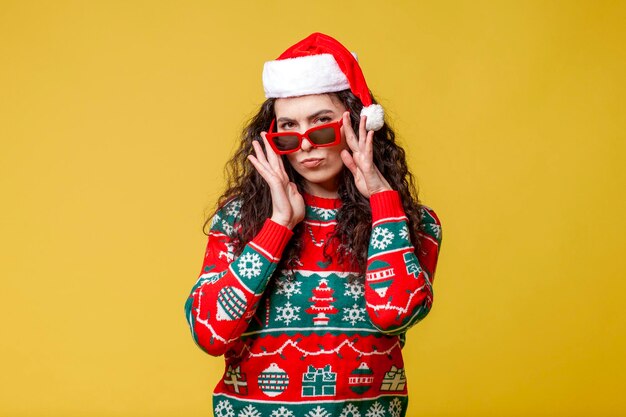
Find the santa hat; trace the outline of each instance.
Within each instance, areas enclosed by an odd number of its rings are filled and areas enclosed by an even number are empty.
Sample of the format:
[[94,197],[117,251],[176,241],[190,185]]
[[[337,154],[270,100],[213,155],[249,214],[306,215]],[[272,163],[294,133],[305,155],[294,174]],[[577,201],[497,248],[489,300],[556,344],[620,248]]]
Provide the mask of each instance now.
[[360,114],[367,116],[366,130],[379,130],[384,125],[384,111],[380,105],[372,103],[372,99],[364,77],[355,55],[335,39],[321,33],[313,33],[289,48],[273,61],[265,62],[263,70],[263,82],[266,98],[281,98],[341,91],[348,89],[361,100],[364,106]]

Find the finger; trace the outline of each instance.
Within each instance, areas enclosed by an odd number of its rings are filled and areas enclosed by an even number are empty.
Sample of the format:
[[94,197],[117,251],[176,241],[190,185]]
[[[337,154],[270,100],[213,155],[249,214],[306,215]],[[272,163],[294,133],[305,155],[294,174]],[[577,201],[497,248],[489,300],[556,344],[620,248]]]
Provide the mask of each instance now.
[[297,225],[304,218],[305,212],[305,206],[303,198],[299,191],[297,185],[293,182],[288,183],[288,198],[294,211],[293,212],[294,215],[293,220]]
[[267,159],[271,166],[278,166],[277,156],[266,137],[265,132],[261,132],[261,136],[264,143],[265,148],[267,155]]
[[365,142],[365,155],[370,159],[373,161],[373,143],[374,131],[372,130],[373,131],[368,131],[367,134]]
[[279,157],[278,155],[278,159],[281,170],[285,173],[286,176],[286,172],[284,167],[283,158],[281,154]]
[[247,158],[253,165],[259,174],[269,183],[269,179],[271,175],[269,171],[263,166],[257,158],[252,155],[248,155]]
[[253,157],[257,165],[262,168],[265,175],[266,180],[270,181],[272,177],[281,179],[280,177],[273,167],[271,165],[265,158],[263,151],[262,151],[260,143],[256,143],[255,146],[257,157],[251,156],[253,155],[248,155],[248,157]]
[[268,140],[265,132],[263,131],[261,135],[267,154],[268,162],[270,166],[279,177],[283,180],[289,179],[285,171],[283,166],[282,157],[275,152]]
[[359,145],[358,140],[354,131],[351,126],[350,113],[346,111],[343,116],[343,124],[344,134],[346,138],[346,142],[350,148],[354,152],[359,152]]
[[284,181],[288,181],[288,177],[284,169],[281,156],[277,154],[271,146],[264,132],[262,132],[261,135],[263,139],[267,152],[269,165],[274,172],[280,179]]
[[367,116],[363,115],[362,115],[360,119],[359,128],[359,142],[362,147],[364,143],[367,136],[366,125],[366,120]]
[[280,169],[280,172],[284,180],[288,181],[289,179],[289,177],[285,169],[282,156],[278,156],[279,165]]
[[297,187],[297,186],[294,182],[290,182],[288,185],[288,190],[290,195],[293,196],[297,196],[299,193]]
[[268,163],[264,153],[260,142],[256,140],[252,142],[255,152],[256,158],[258,162],[262,164],[266,169],[269,169],[269,163]]
[[340,155],[344,163],[348,168],[354,176],[356,176],[357,170],[357,165],[356,165],[352,156],[348,151],[344,149],[344,150],[341,151]]
[[266,167],[268,166],[263,165],[259,159],[254,157],[254,155],[248,155],[248,159],[265,180],[269,182],[272,177],[274,174]]
[[254,165],[258,172],[269,186],[273,201],[276,197],[275,196],[277,192],[284,189],[282,182],[279,177],[274,174],[271,170],[266,167],[262,165],[258,159],[251,155],[248,155],[248,160]]

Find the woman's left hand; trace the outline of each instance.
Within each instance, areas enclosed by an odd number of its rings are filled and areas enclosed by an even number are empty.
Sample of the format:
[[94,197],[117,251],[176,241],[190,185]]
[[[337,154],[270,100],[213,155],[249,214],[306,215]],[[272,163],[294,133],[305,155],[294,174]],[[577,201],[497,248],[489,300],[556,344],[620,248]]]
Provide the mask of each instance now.
[[366,116],[361,116],[359,127],[359,133],[358,138],[351,126],[350,113],[346,111],[343,115],[343,127],[347,143],[352,152],[352,155],[347,149],[341,150],[341,157],[344,163],[352,173],[357,187],[361,194],[368,198],[374,193],[392,189],[373,161],[373,143],[374,131],[366,131],[365,124],[366,120]]

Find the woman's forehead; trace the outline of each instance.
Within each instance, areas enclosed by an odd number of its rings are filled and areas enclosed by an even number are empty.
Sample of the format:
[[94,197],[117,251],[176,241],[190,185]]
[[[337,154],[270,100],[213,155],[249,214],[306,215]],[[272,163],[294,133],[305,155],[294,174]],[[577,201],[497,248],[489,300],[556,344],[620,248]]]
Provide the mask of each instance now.
[[305,118],[322,110],[326,109],[338,114],[341,114],[345,109],[341,102],[334,96],[327,94],[315,94],[302,96],[276,99],[274,105],[274,110],[277,117],[285,117],[294,119]]

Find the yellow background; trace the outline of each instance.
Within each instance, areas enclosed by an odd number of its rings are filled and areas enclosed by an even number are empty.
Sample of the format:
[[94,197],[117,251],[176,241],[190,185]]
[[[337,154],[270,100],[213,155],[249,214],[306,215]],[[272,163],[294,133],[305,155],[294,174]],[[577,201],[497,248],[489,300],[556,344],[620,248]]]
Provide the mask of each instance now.
[[340,1],[188,2],[126,1],[4,1],[0,1],[0,263],[1,271],[0,416],[210,416],[211,391],[221,375],[223,359],[208,356],[195,346],[184,319],[184,302],[200,271],[206,238],[200,230],[205,216],[223,187],[222,171],[242,126],[263,100],[261,65],[313,31],[329,33],[357,52],[370,87],[385,107],[419,181],[421,201],[435,209],[443,224],[443,244],[435,282],[435,303],[429,317],[409,332],[406,350],[410,395],[409,416],[626,416],[626,321],[624,317],[626,206],[626,116],[626,2],[523,1],[389,2]]

